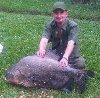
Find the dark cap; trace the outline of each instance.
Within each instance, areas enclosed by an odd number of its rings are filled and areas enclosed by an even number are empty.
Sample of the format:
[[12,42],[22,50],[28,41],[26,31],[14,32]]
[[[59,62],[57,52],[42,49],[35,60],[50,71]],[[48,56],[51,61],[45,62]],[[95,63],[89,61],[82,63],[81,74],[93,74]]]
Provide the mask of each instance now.
[[66,6],[64,2],[55,2],[53,6],[53,11],[58,10],[56,9],[66,10]]

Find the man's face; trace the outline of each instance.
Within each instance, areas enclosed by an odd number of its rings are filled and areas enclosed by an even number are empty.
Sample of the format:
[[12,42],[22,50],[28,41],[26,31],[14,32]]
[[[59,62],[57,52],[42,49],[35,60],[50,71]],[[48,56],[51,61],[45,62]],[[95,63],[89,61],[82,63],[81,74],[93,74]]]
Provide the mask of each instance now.
[[57,11],[56,9],[53,13],[54,20],[58,23],[64,23],[66,18],[68,15],[67,11],[59,9]]

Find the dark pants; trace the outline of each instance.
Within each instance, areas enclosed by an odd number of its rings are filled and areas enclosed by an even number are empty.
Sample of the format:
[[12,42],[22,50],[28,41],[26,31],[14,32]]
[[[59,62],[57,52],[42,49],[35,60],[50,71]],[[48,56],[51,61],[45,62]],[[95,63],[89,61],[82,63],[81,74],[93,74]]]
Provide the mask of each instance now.
[[85,59],[84,58],[80,56],[80,57],[73,58],[69,58],[68,64],[69,63],[71,67],[80,69],[85,68]]

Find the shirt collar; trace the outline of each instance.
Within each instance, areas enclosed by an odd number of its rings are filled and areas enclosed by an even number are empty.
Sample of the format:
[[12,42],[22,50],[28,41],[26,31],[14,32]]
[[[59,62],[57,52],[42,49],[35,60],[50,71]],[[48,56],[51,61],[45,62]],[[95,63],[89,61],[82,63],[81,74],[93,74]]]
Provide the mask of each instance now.
[[66,30],[66,28],[68,24],[68,19],[66,19],[62,28],[64,30]]

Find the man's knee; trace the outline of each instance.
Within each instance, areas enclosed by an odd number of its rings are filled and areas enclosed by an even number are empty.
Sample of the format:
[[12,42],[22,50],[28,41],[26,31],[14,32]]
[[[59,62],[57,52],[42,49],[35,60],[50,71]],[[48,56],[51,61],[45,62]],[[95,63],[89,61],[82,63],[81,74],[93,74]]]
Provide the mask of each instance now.
[[76,64],[81,66],[85,66],[85,59],[83,57],[79,57],[76,63]]
[[74,58],[72,62],[73,62],[72,65],[72,67],[77,68],[85,68],[85,59],[82,57],[77,57],[79,58]]

